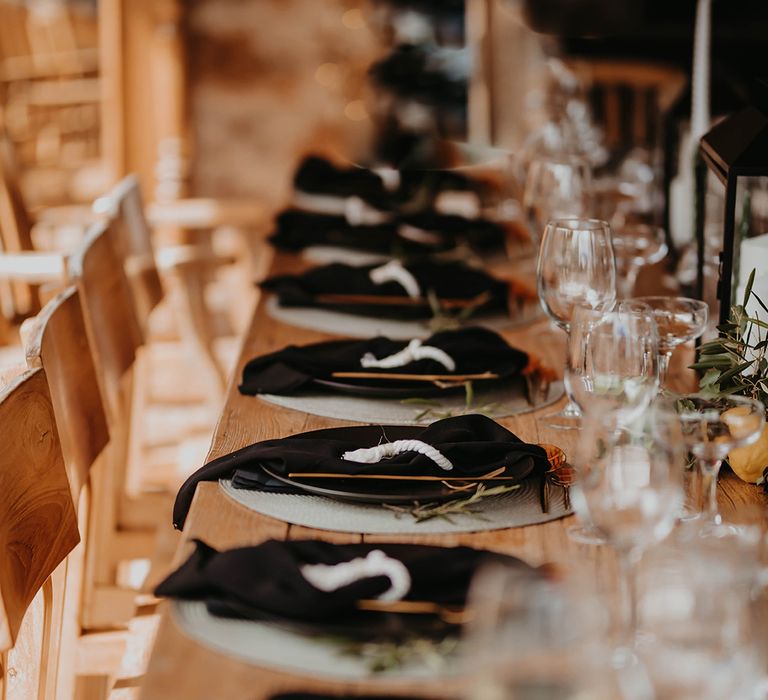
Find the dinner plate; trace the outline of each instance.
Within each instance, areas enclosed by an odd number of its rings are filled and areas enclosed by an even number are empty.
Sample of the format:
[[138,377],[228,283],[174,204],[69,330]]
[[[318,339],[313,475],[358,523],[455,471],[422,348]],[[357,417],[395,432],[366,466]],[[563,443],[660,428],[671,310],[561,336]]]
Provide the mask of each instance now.
[[467,492],[451,488],[439,481],[397,481],[391,480],[330,478],[316,479],[305,477],[300,479],[283,476],[262,465],[263,471],[273,478],[307,493],[340,500],[362,503],[387,504],[410,504],[414,502],[444,501],[468,496]]
[[[344,501],[382,505],[386,504],[397,505],[445,501],[468,497],[473,490],[462,490],[440,481],[415,481],[383,479],[357,479],[333,478],[313,479],[309,477],[295,478],[280,475],[262,465],[263,471],[273,478],[306,493]],[[488,486],[511,485],[518,482],[511,481],[485,482]],[[532,458],[524,457],[520,460],[521,466],[527,463],[532,467]]]
[[446,622],[434,613],[413,614],[409,613],[354,611],[339,616],[332,621],[324,620],[297,620],[256,609],[244,606],[233,600],[228,602],[226,608],[218,609],[209,603],[207,605],[209,612],[218,617],[234,617],[238,619],[249,619],[267,623],[294,632],[313,636],[332,637],[357,641],[397,642],[416,637],[434,639],[442,639],[448,636],[457,636],[460,629],[459,625]]
[[[465,387],[463,383],[456,383],[452,386],[440,387],[430,382],[398,380],[354,379],[323,379],[315,378],[312,384],[345,394],[374,398],[390,398],[397,399],[429,397],[441,396],[464,391]],[[476,392],[484,389],[493,387],[502,382],[507,382],[510,390],[525,391],[524,381],[518,376],[504,375],[489,379],[472,379],[473,387]]]

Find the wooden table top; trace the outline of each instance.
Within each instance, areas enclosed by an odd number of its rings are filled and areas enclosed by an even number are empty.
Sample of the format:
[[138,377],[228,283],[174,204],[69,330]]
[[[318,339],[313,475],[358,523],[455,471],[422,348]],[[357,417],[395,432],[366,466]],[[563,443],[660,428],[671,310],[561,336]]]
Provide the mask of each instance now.
[[[291,525],[256,513],[229,499],[214,482],[199,483],[187,520],[175,565],[184,560],[190,551],[190,539],[200,538],[219,549],[256,544],[269,538],[288,539],[316,538],[338,542],[415,542],[445,546],[468,545],[518,556],[532,564],[552,563],[565,567],[577,559],[581,570],[594,573],[595,581],[604,585],[614,579],[615,558],[607,547],[578,545],[569,539],[566,530],[576,522],[572,516],[540,525],[468,534],[427,535],[368,535],[332,532]],[[235,698],[260,698],[291,690],[337,693],[375,692],[453,695],[458,690],[433,684],[414,687],[377,680],[352,683],[340,683],[299,676],[243,663],[205,648],[184,635],[171,617],[166,604],[140,697],[144,700]],[[340,426],[346,423],[283,408],[237,392],[237,385],[244,364],[252,357],[282,348],[288,344],[302,344],[330,339],[330,335],[288,326],[267,316],[262,298],[255,309],[214,435],[207,461],[255,442],[320,428]],[[535,354],[558,371],[563,366],[564,336],[545,320],[524,328],[503,333],[510,343]],[[524,440],[535,443],[554,443],[572,455],[578,432],[551,430],[537,422],[541,415],[560,408],[561,404],[499,421]],[[728,472],[721,480],[720,499],[724,514],[745,502],[768,504],[768,500],[757,487],[746,485]],[[272,264],[272,272],[294,270],[303,265],[296,256],[278,253]],[[686,367],[689,357],[674,357],[672,374],[679,383],[692,381]]]

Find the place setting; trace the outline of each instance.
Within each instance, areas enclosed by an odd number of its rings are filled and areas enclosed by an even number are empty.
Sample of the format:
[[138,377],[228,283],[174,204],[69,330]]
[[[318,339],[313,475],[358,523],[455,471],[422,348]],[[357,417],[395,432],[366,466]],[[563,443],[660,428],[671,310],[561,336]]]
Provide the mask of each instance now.
[[405,544],[337,544],[312,540],[278,541],[270,539],[258,545],[219,551],[198,540],[191,556],[156,588],[156,595],[173,599],[173,616],[184,632],[206,647],[253,664],[266,665],[305,677],[366,680],[384,683],[460,678],[465,672],[461,639],[474,616],[475,601],[471,600],[471,584],[480,570],[500,565],[527,578],[544,581],[548,571],[531,567],[517,558],[466,547],[446,547]]
[[442,328],[460,327],[470,323],[498,330],[525,325],[541,318],[537,292],[525,282],[514,279],[499,279],[479,269],[463,263],[430,261],[407,263],[394,259],[382,264],[358,266],[336,263],[315,267],[303,273],[278,275],[268,278],[261,283],[261,288],[272,295],[266,302],[267,313],[273,318],[290,325],[357,338],[382,335],[395,339],[423,338]]
[[499,335],[483,327],[469,327],[458,330],[440,331],[425,339],[395,340],[379,336],[365,340],[334,340],[302,346],[291,346],[250,360],[244,367],[239,389],[242,394],[258,396],[262,400],[296,410],[331,418],[367,423],[410,425],[426,424],[443,417],[479,412],[497,418],[531,411],[557,401],[563,394],[562,382],[555,378],[554,372],[534,356],[511,346]]
[[[279,250],[302,251],[304,258],[315,263],[345,262],[351,264],[383,262],[392,256],[407,259],[422,257],[500,261],[512,260],[533,253],[531,234],[524,225],[521,210],[510,194],[508,163],[493,152],[497,161],[486,164],[427,169],[382,167],[368,168],[350,164],[345,167],[315,156],[305,158],[294,176],[294,194],[289,208],[278,214],[270,241]],[[463,163],[470,163],[468,156],[462,152]]]
[[253,444],[210,462],[192,475],[179,490],[174,510],[175,527],[182,528],[197,483],[215,480],[226,495],[256,512],[299,525],[342,532],[401,533],[470,532],[529,525],[558,518],[570,513],[569,489],[571,474],[565,453],[557,446],[528,444],[485,415],[474,414],[438,420],[425,428],[377,425],[322,429]]

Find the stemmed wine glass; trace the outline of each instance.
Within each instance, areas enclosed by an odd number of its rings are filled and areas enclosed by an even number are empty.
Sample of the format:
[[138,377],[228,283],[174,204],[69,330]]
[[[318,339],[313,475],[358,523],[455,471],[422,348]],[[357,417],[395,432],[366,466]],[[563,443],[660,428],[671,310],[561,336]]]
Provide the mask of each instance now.
[[682,474],[685,462],[685,448],[679,422],[660,406],[653,404],[648,410],[631,418],[614,411],[598,409],[586,414],[581,437],[577,448],[575,462],[578,478],[573,491],[573,501],[577,511],[584,514],[604,536],[607,542],[617,553],[624,590],[624,613],[619,629],[621,650],[633,649],[637,630],[637,615],[635,579],[637,565],[644,551],[662,540],[672,531],[682,496]]
[[[569,218],[552,220],[546,225],[539,252],[537,264],[537,284],[540,301],[546,313],[560,328],[569,334],[572,312],[577,305],[586,306],[599,311],[608,311],[613,307],[616,297],[616,277],[610,227],[604,220]],[[568,394],[568,403],[561,413],[545,417],[545,423],[551,427],[569,429],[577,427],[580,415],[579,407]]]
[[530,162],[526,176],[522,199],[523,206],[532,242],[537,242],[548,220],[565,217],[576,217],[585,215],[590,206],[592,193],[592,181],[590,165],[583,157],[573,155],[556,158],[536,158]]
[[752,444],[757,441],[765,424],[765,408],[761,402],[747,397],[731,396],[713,398],[702,395],[691,395],[673,401],[682,429],[682,434],[690,452],[697,458],[703,483],[703,499],[701,514],[705,522],[717,526],[721,521],[717,501],[717,480],[723,459],[734,449]]
[[655,264],[663,259],[668,251],[664,230],[659,227],[642,223],[628,223],[614,228],[613,242],[617,269],[617,282],[619,286],[619,298],[625,299],[631,297],[637,280],[638,274],[642,266]]
[[[571,396],[582,411],[598,409],[615,411],[618,417],[630,420],[645,411],[658,392],[658,334],[650,307],[629,309],[620,303],[615,311],[604,312],[581,306],[575,308],[571,322],[569,358],[565,374],[565,382]],[[568,534],[574,540],[584,544],[605,544],[603,536],[590,522],[569,528]]]
[[653,311],[659,334],[659,385],[664,388],[667,378],[670,359],[675,348],[684,343],[700,337],[706,329],[708,318],[708,306],[706,302],[695,299],[680,297],[645,296],[635,298],[627,301],[628,308],[633,308],[634,303],[649,306]]
[[578,587],[574,580],[548,580],[537,573],[495,563],[480,570],[472,583],[469,600],[471,617],[464,630],[465,700],[486,700],[490,698],[513,698],[565,699],[617,697],[606,641],[607,618],[593,588]]

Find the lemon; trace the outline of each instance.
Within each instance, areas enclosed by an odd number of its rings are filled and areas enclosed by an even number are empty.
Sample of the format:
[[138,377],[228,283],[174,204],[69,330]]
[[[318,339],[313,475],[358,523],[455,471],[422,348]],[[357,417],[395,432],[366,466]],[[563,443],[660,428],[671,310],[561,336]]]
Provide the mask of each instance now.
[[750,483],[755,483],[762,477],[763,471],[768,465],[768,426],[766,426],[757,441],[751,445],[734,449],[729,453],[728,460],[733,471],[743,480]]

